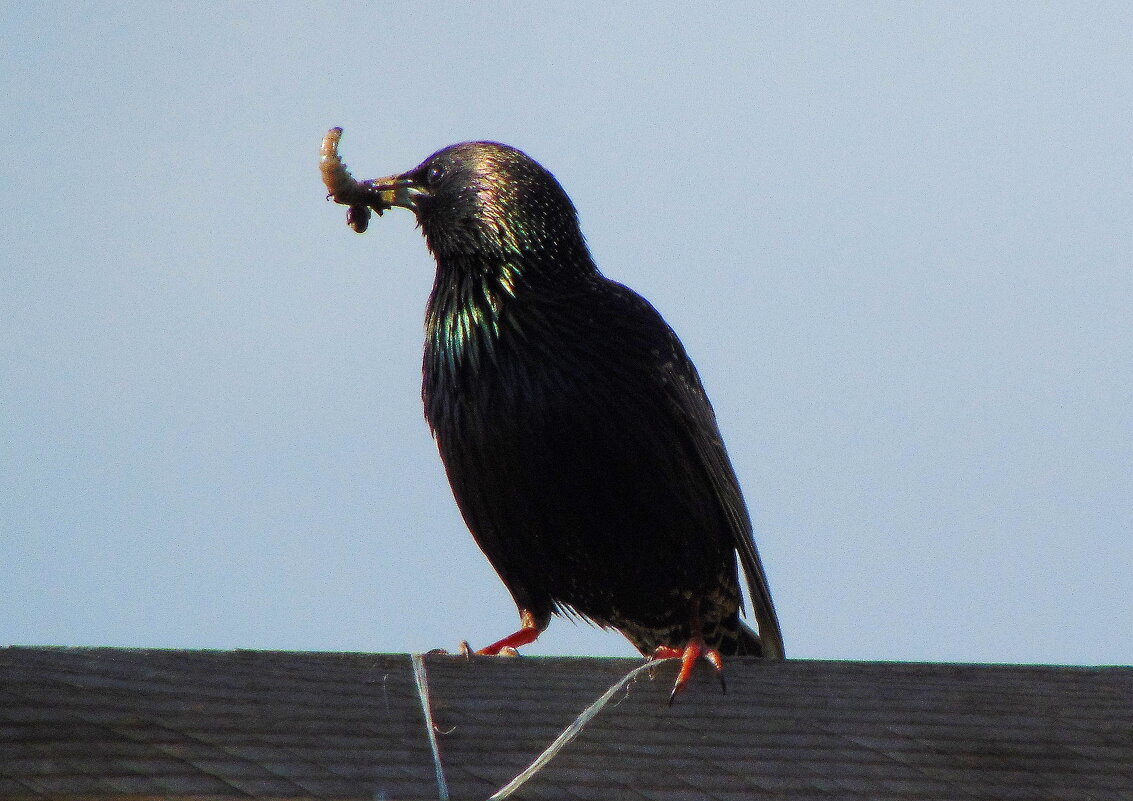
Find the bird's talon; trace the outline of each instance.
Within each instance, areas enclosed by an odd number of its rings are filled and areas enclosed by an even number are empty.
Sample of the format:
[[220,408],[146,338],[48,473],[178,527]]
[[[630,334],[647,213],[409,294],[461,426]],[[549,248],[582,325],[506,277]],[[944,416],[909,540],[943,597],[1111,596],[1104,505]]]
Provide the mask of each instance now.
[[686,683],[678,680],[672,689],[668,699],[668,706],[672,707],[676,697],[679,694],[685,689]]
[[722,657],[719,651],[712,649],[706,649],[704,652],[704,657],[713,667],[719,680],[723,694],[727,694],[727,688],[724,676]]
[[500,649],[497,656],[506,657],[519,657],[520,655],[519,651],[514,647],[509,646],[505,646]]
[[697,662],[702,658],[709,662],[713,667],[720,682],[722,691],[726,694],[727,689],[723,673],[723,663],[721,654],[716,649],[708,648],[700,637],[689,642],[687,646],[683,649],[663,645],[656,648],[650,657],[651,661],[672,658],[681,658],[681,666],[676,679],[668,701],[670,707],[677,696],[685,689]]
[[458,653],[468,659],[475,653],[467,640],[462,640],[458,647]]

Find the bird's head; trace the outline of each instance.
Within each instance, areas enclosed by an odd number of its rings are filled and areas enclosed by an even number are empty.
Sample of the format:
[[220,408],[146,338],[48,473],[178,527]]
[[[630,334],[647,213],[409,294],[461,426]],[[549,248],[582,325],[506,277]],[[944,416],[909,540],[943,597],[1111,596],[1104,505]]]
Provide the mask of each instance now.
[[416,214],[430,249],[440,261],[514,261],[564,265],[573,262],[590,263],[573,204],[553,175],[523,152],[508,146],[491,142],[467,142],[442,149],[408,172],[367,182],[385,205],[409,208]]

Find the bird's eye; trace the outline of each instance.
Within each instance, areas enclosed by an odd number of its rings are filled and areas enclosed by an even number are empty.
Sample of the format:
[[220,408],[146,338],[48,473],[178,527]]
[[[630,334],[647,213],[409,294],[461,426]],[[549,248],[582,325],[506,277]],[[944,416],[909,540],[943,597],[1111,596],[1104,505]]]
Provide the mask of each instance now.
[[426,184],[433,185],[440,181],[445,176],[445,167],[441,164],[437,163],[429,166],[426,172]]

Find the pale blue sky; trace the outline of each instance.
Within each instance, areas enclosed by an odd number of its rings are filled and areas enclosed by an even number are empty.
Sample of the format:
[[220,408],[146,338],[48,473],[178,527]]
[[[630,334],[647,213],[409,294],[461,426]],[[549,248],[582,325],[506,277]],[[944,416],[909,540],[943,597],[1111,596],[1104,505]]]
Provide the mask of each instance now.
[[[0,643],[408,651],[492,641],[515,628],[515,608],[458,517],[419,406],[422,315],[434,268],[410,214],[395,209],[358,237],[345,226],[343,208],[324,203],[316,156],[326,128],[344,126],[343,156],[359,178],[405,170],[445,144],[487,137],[523,148],[558,176],[575,203],[602,270],[648,296],[680,333],[707,385],[750,507],[791,656],[826,658],[1104,663],[1133,661],[1133,193],[1133,5],[895,3],[736,5],[403,3],[90,6],[0,3],[0,123],[5,133],[0,176]],[[559,619],[529,653],[632,654],[622,637]]]

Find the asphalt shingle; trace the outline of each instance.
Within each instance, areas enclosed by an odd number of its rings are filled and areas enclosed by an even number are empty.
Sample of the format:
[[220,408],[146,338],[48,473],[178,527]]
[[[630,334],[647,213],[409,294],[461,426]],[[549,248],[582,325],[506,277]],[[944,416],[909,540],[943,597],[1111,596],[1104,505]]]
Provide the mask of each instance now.
[[[800,799],[1133,799],[1133,668],[818,662],[732,659],[727,662],[728,693],[723,695],[710,670],[700,670],[672,708],[666,703],[675,665],[660,665],[654,681],[642,677],[618,695],[561,753],[513,797],[527,799],[651,799],[655,801],[756,798]],[[87,798],[247,799],[251,798],[418,799],[437,797],[434,765],[408,655],[43,648],[0,649],[0,799]],[[448,785],[454,799],[484,799],[519,772],[604,690],[639,663],[635,660],[568,658],[472,658],[429,656],[426,660],[434,722]]]

